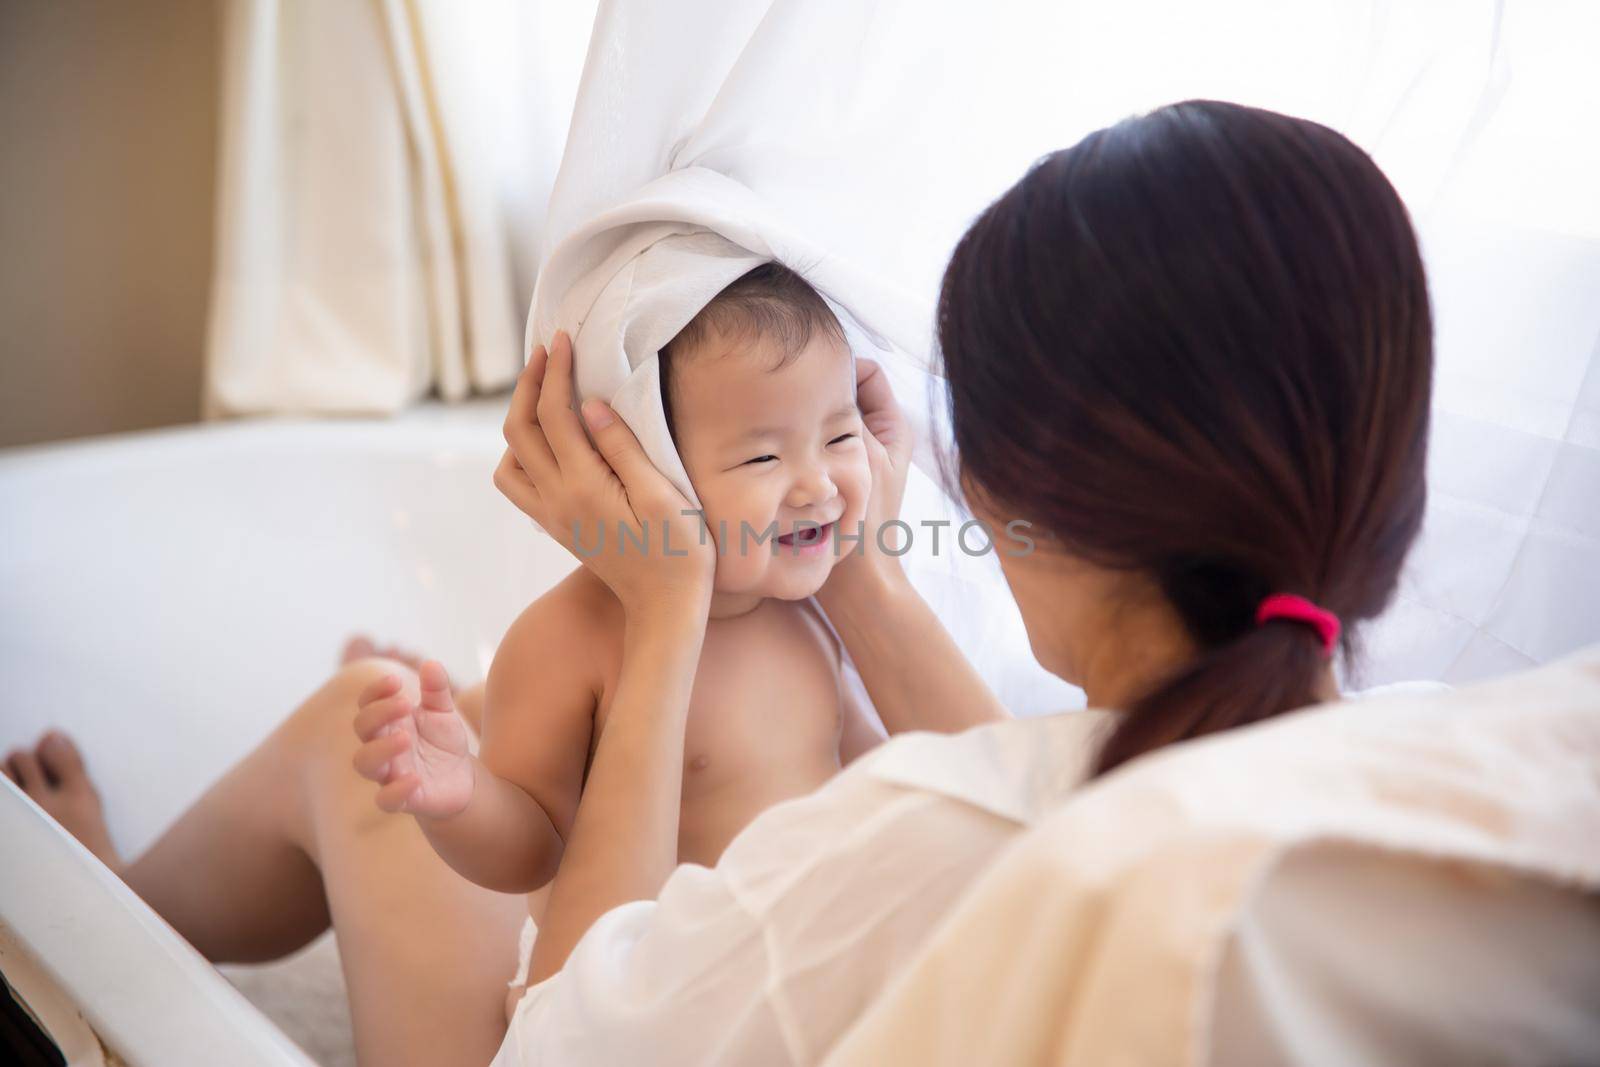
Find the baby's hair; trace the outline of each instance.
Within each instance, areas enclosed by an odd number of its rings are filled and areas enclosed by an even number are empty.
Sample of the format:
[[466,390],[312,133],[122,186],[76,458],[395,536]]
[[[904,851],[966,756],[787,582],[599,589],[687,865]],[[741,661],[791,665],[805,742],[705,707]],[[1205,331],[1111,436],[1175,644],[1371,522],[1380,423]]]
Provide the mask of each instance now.
[[668,430],[676,443],[672,398],[672,369],[674,361],[687,355],[714,333],[737,342],[748,342],[759,338],[772,342],[781,358],[773,370],[788,364],[802,352],[818,332],[847,344],[843,328],[822,296],[796,271],[774,260],[750,270],[720,291],[659,353],[660,390]]

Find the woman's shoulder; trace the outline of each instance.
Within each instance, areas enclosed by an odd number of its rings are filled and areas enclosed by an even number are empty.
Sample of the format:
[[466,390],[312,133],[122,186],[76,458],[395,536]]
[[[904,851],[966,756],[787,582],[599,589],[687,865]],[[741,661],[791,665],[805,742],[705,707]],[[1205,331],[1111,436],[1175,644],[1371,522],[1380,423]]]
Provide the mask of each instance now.
[[1112,712],[1077,710],[1047,715],[1014,718],[978,726],[951,735],[919,730],[899,734],[860,757],[843,773],[863,775],[904,788],[935,794],[977,807],[1019,823],[1030,824],[1087,780],[1096,747],[1111,726]]
[[965,855],[973,871],[996,848],[1044,816],[1082,781],[1104,713],[1080,711],[986,724],[953,735],[916,731],[899,734],[863,755],[814,791],[766,808],[735,837],[718,861],[716,876],[736,886],[738,898],[764,914],[798,884],[814,881],[819,868],[851,870],[866,862],[909,870],[959,868]]

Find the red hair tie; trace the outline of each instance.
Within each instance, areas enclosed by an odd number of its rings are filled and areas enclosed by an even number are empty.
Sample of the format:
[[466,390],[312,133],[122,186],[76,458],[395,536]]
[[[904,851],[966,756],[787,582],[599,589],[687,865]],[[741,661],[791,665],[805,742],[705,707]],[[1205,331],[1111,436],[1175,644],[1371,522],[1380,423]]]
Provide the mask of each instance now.
[[1283,619],[1308,625],[1318,632],[1325,655],[1331,656],[1341,631],[1341,624],[1337,616],[1300,596],[1287,594],[1274,594],[1266,597],[1259,605],[1255,618],[1257,627],[1275,619]]

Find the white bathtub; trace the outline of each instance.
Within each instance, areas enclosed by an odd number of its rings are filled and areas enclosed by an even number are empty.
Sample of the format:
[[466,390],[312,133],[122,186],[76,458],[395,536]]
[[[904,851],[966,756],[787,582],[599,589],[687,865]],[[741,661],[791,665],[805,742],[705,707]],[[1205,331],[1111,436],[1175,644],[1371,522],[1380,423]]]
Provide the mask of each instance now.
[[[440,657],[461,679],[480,678],[500,635],[521,607],[567,572],[573,560],[504,501],[491,484],[505,402],[497,398],[460,408],[424,407],[398,420],[266,420],[131,434],[0,454],[0,669],[11,685],[0,719],[0,747],[30,742],[48,725],[63,726],[78,738],[106,799],[113,838],[126,855],[141,850],[214,779],[327,676],[344,637],[359,628]],[[300,1063],[294,1048],[137,902],[7,790],[0,797],[6,857],[0,880],[0,918],[73,995],[103,1038],[133,1063]],[[324,949],[321,959],[284,972],[289,981],[339,989],[336,959]]]
[[358,628],[437,656],[462,680],[481,677],[501,633],[521,608],[570,569],[573,559],[496,493],[490,475],[504,447],[499,428],[502,399],[452,409],[430,406],[393,421],[262,420],[120,436],[0,453],[0,666],[15,688],[0,721],[0,743],[13,744],[55,723],[77,733],[112,805],[111,830],[123,849],[140,850],[210,780],[253,744],[332,670],[343,638]]
[[[571,569],[574,560],[497,494],[490,477],[502,450],[503,397],[457,407],[425,406],[395,420],[261,420],[117,436],[0,453],[0,670],[9,690],[0,715],[0,748],[32,741],[49,725],[78,736],[107,803],[113,838],[125,855],[140,851],[199,793],[328,675],[344,637],[360,629],[440,658],[462,682],[481,678],[501,634],[521,608]],[[6,859],[0,872],[0,918],[77,1000],[101,1035],[132,1063],[298,1063],[296,1050],[206,965],[13,791],[0,788]],[[1004,700],[1022,714],[1079,705],[1082,696],[1033,665],[1015,608],[994,584],[992,561],[924,557],[921,547],[907,559],[914,577]],[[907,518],[944,514],[932,485],[917,477],[908,499]],[[327,961],[316,971],[286,971],[291,982],[325,982]]]

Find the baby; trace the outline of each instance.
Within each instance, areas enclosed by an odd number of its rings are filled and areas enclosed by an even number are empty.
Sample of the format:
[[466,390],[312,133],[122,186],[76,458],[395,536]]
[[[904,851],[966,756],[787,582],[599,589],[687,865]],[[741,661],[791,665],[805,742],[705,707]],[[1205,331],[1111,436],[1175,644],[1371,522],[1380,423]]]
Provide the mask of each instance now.
[[[711,867],[738,832],[769,805],[810,792],[882,737],[874,717],[841,684],[841,651],[811,598],[848,546],[835,547],[838,531],[857,532],[864,517],[871,479],[850,349],[827,303],[796,273],[771,262],[748,273],[720,292],[660,353],[662,397],[672,435],[719,548],[710,615],[687,718],[677,859]],[[412,707],[396,685],[379,683],[363,695],[357,731],[393,721],[392,759],[375,774],[381,806],[411,812],[440,856],[465,877],[494,891],[531,893],[518,977],[513,981],[508,1011],[525,984],[532,941],[607,715],[622,658],[623,611],[607,586],[581,565],[514,620],[498,649],[485,682],[481,746],[474,755],[442,671],[424,670],[420,706]]]

